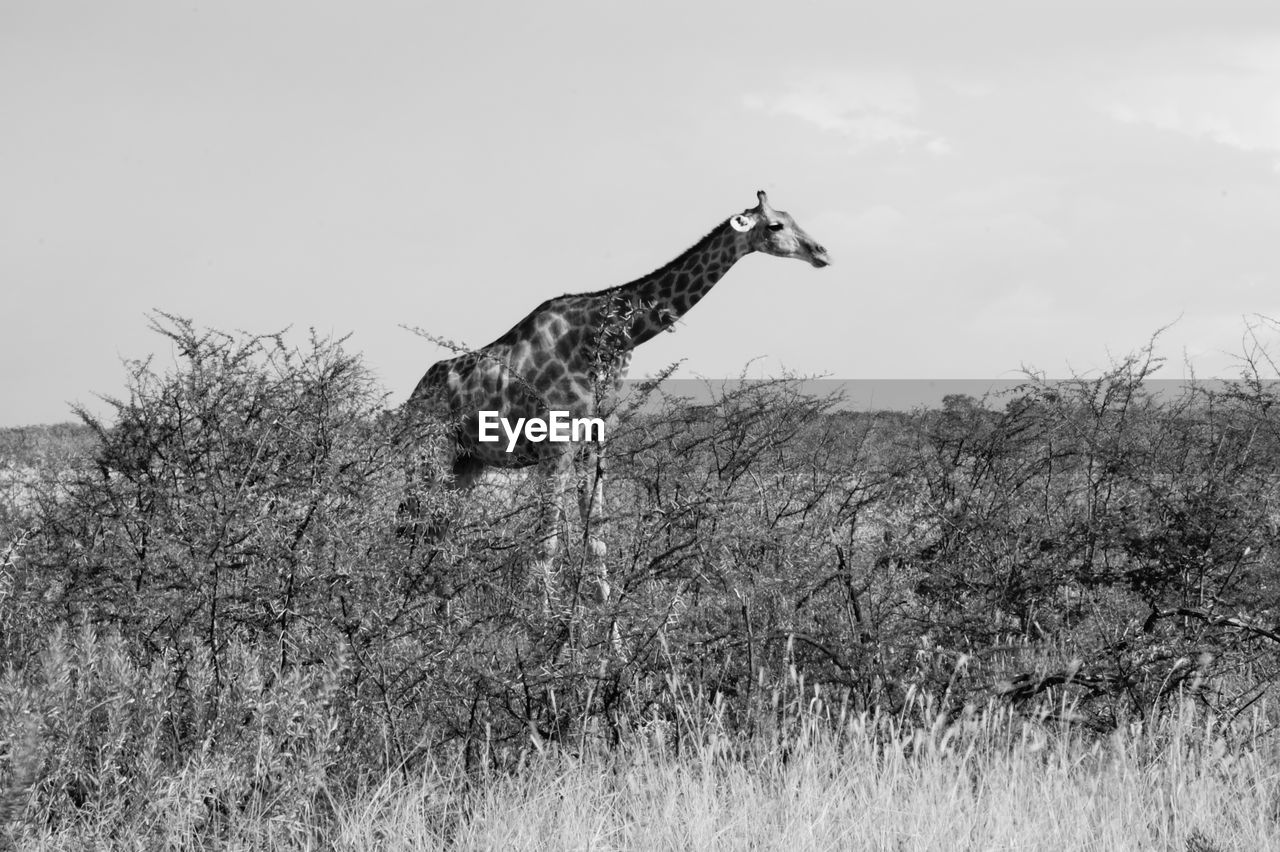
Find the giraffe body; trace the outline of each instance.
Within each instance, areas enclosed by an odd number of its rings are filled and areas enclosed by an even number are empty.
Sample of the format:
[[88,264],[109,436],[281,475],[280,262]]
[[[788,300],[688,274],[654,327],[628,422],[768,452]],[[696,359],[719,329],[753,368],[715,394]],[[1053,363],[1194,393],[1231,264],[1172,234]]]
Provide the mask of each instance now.
[[[738,260],[754,251],[804,260],[819,268],[829,263],[825,249],[805,233],[787,213],[773,209],[762,191],[757,206],[727,219],[666,266],[626,284],[590,293],[565,295],[547,300],[495,341],[480,349],[435,363],[426,373],[410,396],[409,407],[416,413],[448,418],[451,425],[454,487],[469,487],[486,467],[519,468],[538,465],[550,487],[545,488],[539,562],[547,568],[558,547],[559,504],[575,455],[564,443],[519,441],[509,453],[504,442],[484,443],[477,440],[479,411],[497,411],[504,419],[546,418],[551,411],[566,412],[571,418],[606,416],[635,347],[668,329],[709,291]],[[584,524],[603,515],[603,448],[592,446],[585,451],[596,456],[596,479],[580,496]],[[605,546],[597,538],[589,539],[598,579],[603,583]]]

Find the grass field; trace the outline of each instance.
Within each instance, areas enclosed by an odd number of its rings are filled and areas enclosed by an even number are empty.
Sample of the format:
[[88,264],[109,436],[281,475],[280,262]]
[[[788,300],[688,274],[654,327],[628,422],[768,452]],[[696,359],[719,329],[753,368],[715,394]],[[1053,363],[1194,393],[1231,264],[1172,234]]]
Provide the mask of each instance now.
[[[1018,850],[1263,850],[1280,848],[1280,760],[1274,750],[1229,743],[1198,723],[1191,712],[1152,731],[1131,731],[1099,741],[995,711],[949,724],[900,731],[893,720],[857,718],[829,733],[791,736],[787,745],[766,737],[745,745],[714,737],[678,756],[655,730],[631,749],[575,755],[552,749],[527,761],[514,773],[478,778],[438,765],[409,777],[393,776],[375,787],[331,796],[328,809],[286,818],[245,811],[212,816],[202,802],[199,773],[171,778],[167,793],[157,798],[129,825],[84,822],[53,833],[26,832],[15,848],[38,850],[68,849],[493,850]],[[219,841],[201,841],[217,818]]]
[[[541,508],[535,480],[499,474],[468,495],[408,478],[442,425],[402,416],[357,357],[332,340],[222,335],[174,318],[156,326],[185,355],[169,372],[135,363],[112,422],[0,431],[0,825],[11,849],[788,849],[1146,849],[1196,852],[1280,849],[1280,751],[1273,697],[1280,678],[1280,396],[1268,378],[1159,397],[1143,384],[1156,367],[1148,352],[1095,379],[1029,384],[1004,399],[947,398],[938,411],[849,413],[781,378],[719,393],[708,404],[673,396],[621,418],[610,436],[608,516],[601,528],[568,499],[555,570],[534,570]],[[589,601],[589,533],[607,540],[610,598]],[[428,541],[403,524],[408,504],[447,523],[449,535]]]

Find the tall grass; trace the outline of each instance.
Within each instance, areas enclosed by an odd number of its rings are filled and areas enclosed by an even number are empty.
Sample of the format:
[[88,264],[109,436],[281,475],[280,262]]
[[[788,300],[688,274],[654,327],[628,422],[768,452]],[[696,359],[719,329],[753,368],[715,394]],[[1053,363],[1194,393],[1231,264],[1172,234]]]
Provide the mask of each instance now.
[[[335,735],[340,664],[270,680],[246,647],[229,647],[224,677],[233,687],[215,697],[205,659],[156,660],[148,668],[129,661],[119,638],[86,630],[52,636],[37,665],[0,680],[0,713],[7,771],[0,778],[0,819],[11,848],[27,850],[132,849],[202,850],[659,849],[1187,849],[1196,852],[1280,848],[1280,747],[1261,704],[1228,725],[1188,698],[1148,725],[1134,724],[1103,735],[1070,721],[1072,708],[1045,706],[1033,715],[996,701],[948,717],[941,703],[913,693],[898,712],[851,712],[846,698],[806,684],[796,671],[763,694],[746,726],[717,698],[673,678],[674,716],[638,714],[615,745],[585,732],[578,741],[548,744],[531,731],[519,753],[493,757],[440,753],[389,771],[358,771],[351,743]],[[494,740],[484,748],[510,750],[509,742]]]
[[[460,495],[407,476],[445,425],[383,410],[388,397],[342,341],[220,334],[170,316],[156,326],[183,356],[170,372],[135,363],[111,423],[85,416],[90,441],[79,456],[21,438],[22,490],[0,493],[0,841],[22,849],[839,848],[1184,848],[1192,850],[1277,848],[1276,741],[1263,708],[1280,679],[1280,467],[1280,395],[1260,380],[1163,400],[1143,388],[1154,361],[1132,357],[1096,380],[1028,384],[1002,408],[961,396],[914,415],[846,416],[784,379],[719,392],[710,406],[671,397],[658,412],[621,418],[611,434],[610,521],[601,531],[568,509],[558,576],[549,587],[528,570],[541,515],[534,482]],[[612,598],[587,607],[580,592],[592,533],[609,539]],[[400,509],[451,520],[448,538],[423,540]]]
[[746,758],[711,747],[680,757],[644,749],[628,755],[550,756],[531,765],[524,774],[484,784],[468,803],[452,798],[433,776],[414,786],[387,789],[344,812],[341,848],[360,849],[973,849],[1177,849],[1193,839],[1221,848],[1268,849],[1280,842],[1273,814],[1277,784],[1268,756],[1201,742],[1192,723],[1161,732],[1168,740],[1157,745],[1152,734],[1127,735],[1089,745],[1075,736],[1049,733],[1034,724],[999,715],[924,729],[896,731],[882,720],[858,719],[840,734],[818,737],[783,753],[774,749]]
[[17,841],[22,850],[117,848],[127,849],[558,850],[892,849],[897,850],[1098,849],[1258,850],[1280,848],[1280,756],[1255,719],[1223,735],[1188,705],[1152,729],[1133,728],[1101,739],[993,707],[952,720],[936,714],[924,726],[906,723],[905,718],[863,714],[833,721],[814,715],[792,720],[789,734],[744,740],[707,730],[685,732],[678,752],[670,732],[646,731],[621,748],[533,751],[512,773],[467,773],[459,762],[434,762],[409,775],[393,774],[360,789],[323,795],[327,807],[284,814],[258,803],[222,812],[216,831],[193,831],[189,814],[206,811],[204,796],[229,766],[208,775],[187,770],[156,786],[146,804],[129,823],[91,818],[57,827],[31,826]]

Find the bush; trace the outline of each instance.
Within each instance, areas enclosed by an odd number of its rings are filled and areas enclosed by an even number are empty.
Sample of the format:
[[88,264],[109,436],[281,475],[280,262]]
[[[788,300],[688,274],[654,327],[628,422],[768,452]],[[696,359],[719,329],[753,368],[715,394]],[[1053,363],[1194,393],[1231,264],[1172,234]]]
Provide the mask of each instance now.
[[[1005,399],[948,398],[940,411],[853,414],[787,378],[717,390],[709,404],[664,397],[655,410],[630,407],[610,432],[609,528],[611,601],[595,608],[574,594],[588,561],[581,521],[570,516],[558,594],[549,608],[527,568],[538,514],[535,485],[518,474],[495,473],[468,495],[405,478],[444,427],[383,410],[387,399],[343,341],[221,334],[163,314],[153,322],[180,359],[170,372],[130,363],[128,391],[106,422],[84,413],[93,452],[37,483],[7,517],[0,608],[6,676],[0,732],[13,743],[3,767],[8,791],[29,785],[53,819],[77,813],[139,815],[164,784],[183,784],[191,814],[164,820],[216,836],[221,814],[235,808],[291,820],[323,810],[325,794],[439,759],[457,758],[468,772],[512,768],[549,743],[577,749],[655,736],[678,750],[705,734],[753,748],[784,741],[801,725],[858,712],[959,714],[998,698],[1021,713],[1053,713],[1107,732],[1195,700],[1225,724],[1273,688],[1280,663],[1276,612],[1280,428],[1265,350],[1258,343],[1239,382],[1159,394],[1148,383],[1160,364],[1144,351],[1095,378],[1053,383],[1032,379]],[[399,507],[411,502],[452,519],[452,537],[434,544],[403,533]]]

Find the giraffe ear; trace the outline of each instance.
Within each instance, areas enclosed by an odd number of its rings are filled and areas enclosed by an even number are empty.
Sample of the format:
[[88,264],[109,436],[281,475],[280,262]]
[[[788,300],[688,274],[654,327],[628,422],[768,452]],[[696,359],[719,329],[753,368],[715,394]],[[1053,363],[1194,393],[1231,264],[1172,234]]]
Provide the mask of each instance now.
[[731,227],[736,231],[741,232],[748,232],[753,228],[755,223],[753,219],[744,214],[738,214],[731,217],[730,222]]

